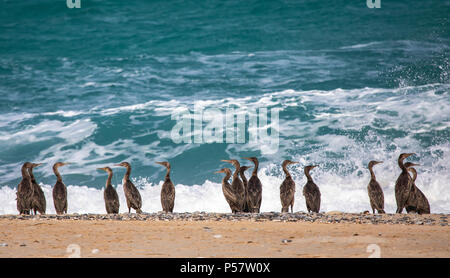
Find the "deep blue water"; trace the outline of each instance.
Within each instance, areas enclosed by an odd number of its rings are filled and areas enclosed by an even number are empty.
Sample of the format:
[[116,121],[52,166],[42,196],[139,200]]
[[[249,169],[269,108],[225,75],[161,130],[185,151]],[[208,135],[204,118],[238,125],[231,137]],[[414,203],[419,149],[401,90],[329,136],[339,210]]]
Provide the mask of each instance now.
[[[381,9],[368,9],[365,0],[339,1],[117,1],[83,0],[81,9],[68,9],[64,0],[18,1],[0,0],[0,186],[15,187],[20,179],[20,165],[26,161],[45,163],[36,172],[39,182],[52,186],[55,180],[50,166],[57,161],[69,161],[75,163],[61,170],[68,185],[102,188],[106,176],[95,169],[127,160],[133,165],[133,176],[145,178],[147,184],[157,184],[163,179],[165,170],[154,161],[169,160],[172,164],[172,178],[176,184],[203,186],[206,180],[219,184],[222,176],[212,173],[227,165],[219,160],[253,155],[260,156],[263,172],[282,179],[279,165],[284,158],[301,161],[300,166],[293,171],[301,186],[304,181],[302,170],[304,165],[311,163],[322,165],[315,173],[330,195],[339,190],[337,183],[359,184],[362,191],[367,182],[366,162],[373,159],[385,160],[378,173],[386,176],[386,186],[392,186],[398,172],[395,160],[401,152],[412,151],[418,154],[412,158],[423,165],[419,173],[424,190],[441,211],[448,211],[449,182],[450,120],[449,76],[450,32],[450,1],[382,1]],[[223,111],[228,107],[249,108],[280,108],[279,152],[263,156],[258,146],[219,143],[207,144],[175,144],[169,135],[176,122],[171,119],[171,112],[181,107],[193,108],[198,102]],[[118,185],[125,170],[117,168],[113,182]]]

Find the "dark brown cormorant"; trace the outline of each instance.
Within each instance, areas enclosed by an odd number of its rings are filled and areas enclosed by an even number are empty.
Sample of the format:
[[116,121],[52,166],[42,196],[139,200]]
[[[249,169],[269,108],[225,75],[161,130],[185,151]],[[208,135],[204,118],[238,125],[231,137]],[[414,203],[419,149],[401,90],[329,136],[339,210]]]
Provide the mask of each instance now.
[[304,169],[305,176],[307,177],[307,182],[303,189],[303,194],[305,198],[308,212],[314,212],[318,213],[320,209],[321,198],[321,194],[318,186],[314,183],[312,178],[310,175],[310,170],[318,166],[319,165],[309,165],[311,166],[306,166]]
[[247,157],[243,159],[246,159],[251,161],[254,163],[254,167],[251,178],[249,179],[247,187],[247,201],[250,212],[257,213],[259,213],[262,199],[262,185],[257,175],[258,168],[259,166],[259,162],[257,158],[255,157]]
[[397,180],[395,186],[395,195],[396,199],[397,207],[396,213],[402,213],[404,207],[409,196],[412,186],[412,180],[409,174],[407,169],[404,165],[403,163],[404,159],[412,155],[414,155],[414,153],[401,153],[398,159],[398,164],[400,168],[402,171]]
[[64,166],[69,164],[71,163],[58,162],[53,165],[53,169],[54,173],[56,176],[57,180],[55,184],[52,192],[55,209],[56,213],[58,214],[62,214],[67,213],[67,205],[68,207],[67,198],[67,189],[58,170],[59,167]]
[[377,181],[374,173],[372,167],[377,164],[382,163],[384,163],[381,161],[370,161],[368,165],[368,168],[370,172],[371,176],[371,178],[369,184],[367,188],[370,201],[370,204],[374,214],[376,209],[378,213],[385,213],[384,208],[384,195],[381,187]]
[[233,177],[231,185],[233,192],[235,196],[238,208],[238,212],[243,212],[244,208],[244,205],[246,201],[245,190],[243,183],[239,177],[240,167],[240,165],[238,161],[233,159],[234,160],[222,160],[223,162],[227,162],[232,164],[235,168],[235,172],[233,173]]
[[294,199],[295,191],[295,183],[287,169],[287,166],[292,164],[296,164],[299,162],[294,162],[289,160],[285,160],[282,164],[282,169],[286,176],[280,187],[280,196],[282,207],[281,212],[288,212],[289,210],[289,205],[291,208],[291,212],[293,212]]
[[112,170],[108,167],[103,167],[105,168],[98,168],[98,170],[102,170],[107,172],[108,173],[108,177],[106,183],[106,185],[104,191],[104,195],[105,207],[108,214],[115,214],[119,213],[119,206],[120,206],[118,194],[112,185],[111,182],[113,174]]
[[175,188],[170,178],[170,173],[171,167],[169,162],[155,162],[158,164],[165,166],[167,170],[164,182],[161,189],[161,201],[162,207],[164,212],[168,212],[172,213],[173,212],[175,196]]
[[16,196],[17,194],[17,208],[20,214],[29,214],[32,207],[33,188],[30,175],[28,170],[34,165],[30,162],[25,162],[21,168],[22,179],[18,185],[17,191]]
[[232,187],[228,181],[230,178],[232,174],[231,175],[231,170],[227,168],[224,168],[219,171],[215,172],[216,173],[224,173],[226,174],[222,181],[222,190],[226,200],[229,205],[232,212],[233,213],[239,212],[240,208],[239,204],[236,198],[233,190]]
[[240,176],[242,180],[244,186],[245,194],[245,200],[243,212],[250,212],[248,201],[248,181],[245,175],[245,171],[252,167],[249,166],[241,166],[240,169]]
[[123,188],[126,199],[129,212],[130,214],[132,208],[136,210],[136,213],[142,213],[141,209],[142,205],[142,201],[141,196],[138,190],[130,180],[131,168],[130,164],[127,162],[123,162],[119,164],[114,165],[117,166],[125,167],[127,170],[124,176],[123,181]]
[[33,174],[33,169],[42,164],[33,164],[33,166],[28,169],[30,175],[31,181],[33,188],[32,207],[32,210],[36,216],[38,211],[41,215],[46,213],[46,201],[44,193],[42,189],[37,183],[35,178]]
[[409,212],[415,212],[419,214],[430,214],[430,206],[428,201],[426,197],[422,191],[415,185],[415,183],[417,176],[417,171],[411,166],[420,166],[419,164],[415,164],[410,162],[406,162],[408,163],[405,163],[405,167],[410,171],[413,176],[412,177],[412,183],[413,183],[409,198],[408,199],[406,203],[405,208],[409,214]]

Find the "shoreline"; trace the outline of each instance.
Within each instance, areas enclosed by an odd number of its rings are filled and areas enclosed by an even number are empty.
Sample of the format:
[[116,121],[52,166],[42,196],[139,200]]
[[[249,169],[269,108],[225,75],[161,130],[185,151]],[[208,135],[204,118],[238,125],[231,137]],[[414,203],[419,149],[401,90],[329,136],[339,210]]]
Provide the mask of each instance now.
[[331,224],[342,223],[365,224],[390,224],[394,225],[401,224],[405,225],[450,226],[449,220],[450,214],[425,214],[421,215],[415,214],[387,214],[347,213],[335,211],[324,213],[308,213],[304,212],[286,213],[274,212],[252,213],[210,213],[204,212],[166,213],[162,212],[154,213],[143,213],[139,214],[133,213],[107,214],[91,214],[93,213],[81,214],[76,213],[61,215],[52,214],[36,215],[0,215],[0,220],[66,220],[81,221],[85,220],[90,221],[96,220],[103,221],[107,220],[126,221],[219,221],[239,221],[262,222],[297,222],[318,223]]
[[271,221],[255,221],[247,219],[218,221],[213,219],[193,220],[150,220],[144,221],[130,218],[124,221],[109,219],[82,219],[32,218],[28,220],[0,217],[0,257],[15,258],[25,257],[30,258],[100,257],[107,258],[112,257],[181,258],[214,257],[249,258],[269,258],[274,257],[289,258],[333,257],[366,258],[370,256],[389,257],[450,257],[450,246],[449,227],[430,224],[419,225],[397,224],[381,224],[323,223],[303,221],[292,222],[275,219]]

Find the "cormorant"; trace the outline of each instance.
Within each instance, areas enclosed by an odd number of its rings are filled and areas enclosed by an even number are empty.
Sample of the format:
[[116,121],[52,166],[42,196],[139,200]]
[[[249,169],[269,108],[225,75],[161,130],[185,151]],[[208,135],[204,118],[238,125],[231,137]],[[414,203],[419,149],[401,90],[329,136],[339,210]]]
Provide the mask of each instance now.
[[257,158],[255,157],[247,157],[243,159],[246,159],[253,162],[254,163],[254,167],[251,178],[249,179],[247,187],[247,201],[250,212],[257,213],[259,213],[262,199],[262,185],[257,175],[258,168],[259,166],[259,162]]
[[376,209],[378,213],[385,213],[384,208],[384,195],[381,187],[377,181],[374,173],[372,167],[377,164],[382,163],[384,162],[380,161],[370,161],[368,165],[368,168],[370,172],[371,176],[371,178],[367,188],[370,201],[370,204],[374,214]]
[[237,211],[242,213],[244,209],[244,205],[246,201],[245,190],[243,183],[239,177],[240,167],[240,165],[238,161],[233,159],[234,160],[222,160],[223,162],[227,162],[232,164],[235,168],[235,172],[233,173],[233,177],[231,185],[234,194],[236,199],[237,205],[239,209]]
[[412,180],[409,174],[407,169],[404,165],[403,163],[404,159],[412,155],[414,155],[414,153],[401,153],[398,159],[398,164],[400,168],[402,171],[397,180],[395,186],[395,195],[396,199],[397,207],[396,213],[402,213],[404,207],[409,196],[412,186]]
[[319,188],[313,181],[313,180],[309,173],[311,169],[312,169],[318,166],[319,165],[309,165],[311,166],[306,166],[304,169],[305,176],[307,177],[307,182],[303,189],[303,195],[305,196],[306,204],[308,212],[314,212],[318,213],[320,209],[321,195]]
[[409,214],[409,212],[415,212],[419,214],[430,214],[430,206],[428,201],[426,197],[422,191],[415,185],[415,183],[417,176],[417,171],[411,166],[420,166],[419,164],[415,164],[410,162],[406,162],[408,163],[405,163],[405,167],[411,172],[413,176],[412,179],[412,183],[413,183],[410,195],[406,203],[405,208]]
[[33,187],[32,208],[33,211],[35,215],[36,215],[38,211],[41,215],[46,213],[46,201],[44,193],[42,189],[37,183],[35,178],[33,174],[33,169],[42,164],[33,164],[33,166],[28,169],[30,175],[31,181]]
[[58,162],[53,165],[53,169],[54,173],[56,176],[57,180],[55,184],[52,192],[55,209],[56,213],[58,214],[62,214],[67,213],[67,205],[68,207],[67,198],[67,189],[58,170],[59,167],[64,166],[69,164],[71,163]]
[[164,212],[168,212],[172,213],[173,212],[175,196],[175,188],[170,178],[170,173],[171,167],[169,162],[156,162],[156,163],[166,167],[167,170],[164,182],[161,189],[161,201],[162,207]]
[[118,194],[112,185],[111,182],[113,174],[112,170],[108,167],[103,167],[105,168],[98,168],[98,170],[102,170],[107,172],[108,173],[108,177],[106,183],[106,185],[104,191],[104,195],[105,207],[108,214],[115,214],[119,213],[119,206],[120,206]]
[[125,167],[127,170],[124,176],[123,181],[123,188],[127,202],[128,209],[130,214],[131,208],[136,209],[136,213],[142,213],[141,209],[142,205],[142,201],[141,196],[138,190],[130,180],[131,167],[129,163],[127,162],[123,162],[119,164],[114,165],[117,166]]
[[33,188],[30,175],[28,169],[32,167],[33,163],[29,162],[25,162],[21,168],[22,179],[18,185],[17,191],[16,196],[17,194],[17,209],[20,214],[29,214],[32,207]]
[[294,162],[289,160],[285,160],[282,164],[282,168],[286,176],[280,187],[280,196],[282,207],[281,212],[288,212],[289,210],[289,205],[291,208],[291,212],[293,212],[294,199],[295,189],[295,183],[287,169],[287,165],[296,164],[300,162]]
[[232,212],[233,213],[239,212],[240,208],[232,187],[228,181],[230,178],[232,174],[231,175],[231,170],[228,168],[224,168],[214,173],[225,173],[225,176],[222,181],[222,190],[226,200],[229,205]]
[[249,208],[248,199],[248,181],[246,177],[245,176],[245,171],[250,168],[252,167],[248,166],[241,166],[240,169],[240,176],[242,180],[244,186],[245,192],[245,200],[243,212],[251,212]]

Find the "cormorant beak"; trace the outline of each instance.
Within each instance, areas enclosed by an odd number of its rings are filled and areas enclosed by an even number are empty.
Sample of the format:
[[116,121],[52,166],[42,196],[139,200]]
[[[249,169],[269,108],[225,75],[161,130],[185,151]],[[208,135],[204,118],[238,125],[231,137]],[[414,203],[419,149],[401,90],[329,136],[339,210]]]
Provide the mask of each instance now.
[[245,159],[250,161],[252,160],[248,157],[244,157],[241,159]]
[[39,166],[43,164],[41,163],[36,163],[38,164],[34,163],[32,164],[32,168],[38,167]]
[[405,156],[408,157],[416,154],[414,153],[409,153]]
[[70,162],[65,162],[61,164],[63,165],[61,166],[64,166],[74,164]]
[[220,160],[223,162],[234,163],[230,160]]
[[320,165],[313,165],[311,169],[318,167]]
[[101,170],[105,171],[105,168],[97,168],[97,170]]
[[156,163],[161,165],[164,166],[165,166],[165,163],[163,162],[156,162]]
[[383,163],[383,161],[376,161],[376,165],[377,164]]
[[224,172],[221,171],[218,171],[214,172],[215,174],[222,173]]
[[290,164],[298,164],[300,162],[290,162]]
[[420,164],[418,164],[412,163],[411,166],[420,166]]
[[114,164],[114,166],[117,166],[122,167],[122,164]]

